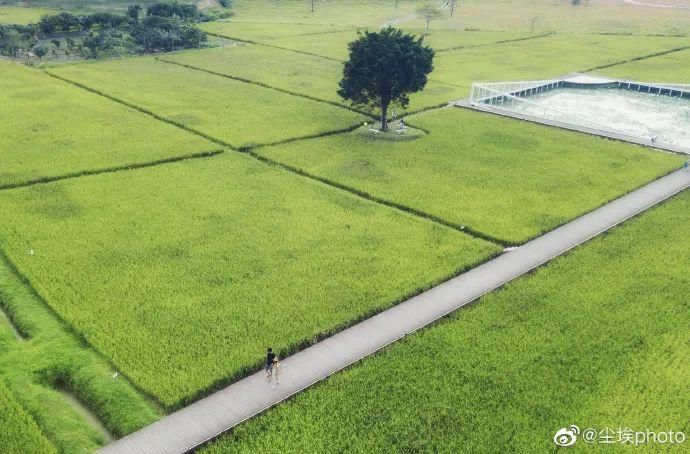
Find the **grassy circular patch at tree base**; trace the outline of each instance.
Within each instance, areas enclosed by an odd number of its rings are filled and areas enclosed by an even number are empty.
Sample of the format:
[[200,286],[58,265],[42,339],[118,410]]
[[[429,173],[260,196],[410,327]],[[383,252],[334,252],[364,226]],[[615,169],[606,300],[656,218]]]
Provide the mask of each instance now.
[[406,125],[403,129],[398,121],[392,121],[388,123],[389,130],[385,131],[380,131],[380,123],[376,122],[367,123],[351,132],[354,134],[377,140],[400,141],[407,141],[416,139],[422,137],[427,134],[423,131]]

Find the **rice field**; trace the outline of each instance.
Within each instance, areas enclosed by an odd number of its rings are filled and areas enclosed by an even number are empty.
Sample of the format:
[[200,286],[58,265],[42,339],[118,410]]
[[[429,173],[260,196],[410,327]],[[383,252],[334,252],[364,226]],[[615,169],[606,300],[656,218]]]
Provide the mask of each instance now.
[[0,187],[19,185],[34,181],[119,167],[124,167],[208,152],[218,149],[218,145],[156,120],[134,110],[80,89],[24,66],[0,62],[0,135],[2,139],[0,146]]
[[[575,424],[581,427],[662,431],[690,431],[687,413],[690,403],[686,380],[690,373],[690,333],[686,327],[690,311],[686,296],[690,293],[690,241],[685,231],[690,207],[690,192],[686,191],[660,207],[592,241],[525,278],[516,281],[436,325],[415,334],[257,418],[235,428],[231,434],[204,449],[204,453],[349,451],[354,452],[483,452],[489,447],[495,451],[543,452],[554,451],[553,436],[559,428]],[[647,444],[645,449],[683,450],[679,445]],[[575,448],[596,449],[578,439]],[[619,443],[611,448],[630,448]]]
[[[412,14],[419,0],[360,0],[317,0],[312,13],[306,0],[233,0],[231,19],[200,24],[219,47],[81,64],[40,63],[36,69],[0,60],[0,452],[90,452],[260,368],[267,345],[285,356],[497,255],[505,246],[520,244],[681,166],[686,159],[640,147],[456,108],[430,109],[467,96],[472,82],[539,79],[592,70],[595,75],[690,84],[687,49],[647,59],[650,54],[687,47],[689,11],[641,8],[621,1],[591,0],[581,7],[549,0],[461,1],[457,15],[431,21],[429,34]],[[534,452],[553,450],[553,434],[566,424],[690,430],[687,417],[690,340],[687,335],[690,242],[685,234],[690,197],[687,192],[431,327],[416,334],[239,428],[206,448],[205,452],[483,452],[487,450]],[[336,94],[349,44],[361,28],[374,30],[399,18],[397,26],[420,35],[437,51],[429,82],[402,113],[415,133],[381,140],[368,131],[372,116],[354,110]],[[124,0],[35,0],[30,8],[0,6],[0,22],[35,23],[51,6],[123,11]]]
[[[474,29],[504,31],[547,31],[593,33],[646,34],[688,34],[687,24],[690,19],[690,11],[686,10],[641,7],[623,2],[613,2],[605,0],[592,0],[578,7],[573,7],[570,2],[555,2],[551,0],[503,0],[499,1],[467,0],[459,4],[457,14],[451,18],[446,11],[443,18],[431,21],[430,29]],[[234,0],[235,21],[342,25],[378,27],[395,19],[406,18],[398,26],[421,29],[425,26],[421,19],[408,19],[420,2],[416,0],[399,0],[399,9],[395,9],[395,0],[379,0],[317,1],[316,12],[310,12],[308,2],[285,0]]]
[[[350,104],[337,95],[338,84],[342,77],[342,63],[314,56],[294,53],[259,45],[240,45],[214,48],[190,52],[182,52],[161,57],[161,60],[172,62],[198,69],[263,84],[303,96],[320,99],[350,108]],[[422,92],[413,94],[407,112],[412,112],[433,106],[446,104],[448,101],[462,97],[463,93],[459,88],[431,80]]]
[[595,74],[612,77],[632,80],[661,83],[666,82],[684,84],[690,84],[690,49],[643,60],[626,63],[595,72]]
[[[202,25],[202,29],[220,36],[255,42],[263,45],[312,54],[329,59],[344,61],[348,58],[348,43],[356,39],[358,30],[367,30],[374,31],[377,27],[367,28],[340,28],[319,26],[293,25],[282,24],[278,25],[231,22],[216,22]],[[435,30],[425,34],[423,29],[412,29],[407,31],[423,37],[426,44],[437,50],[457,49],[465,47],[474,47],[533,37],[537,35],[520,32],[513,33],[507,32],[451,30]]]
[[[659,34],[670,35],[688,35],[687,23],[690,18],[690,11],[664,8],[650,8],[621,1],[591,0],[577,7],[573,7],[569,1],[533,0],[504,0],[498,1],[468,0],[461,3],[456,16],[452,18],[448,17],[431,22],[431,29],[466,29],[530,31],[538,33],[546,31],[577,33],[595,33],[614,34],[626,36],[631,35]],[[419,28],[424,27],[423,20],[417,19],[400,25]],[[670,4],[673,0],[662,2],[647,1],[640,3]]]
[[492,82],[528,80],[542,80],[574,72],[584,72],[599,67],[629,60],[633,58],[690,45],[688,38],[637,36],[627,36],[623,39],[619,36],[563,34],[542,38],[487,47],[471,48],[439,53],[436,57],[434,64],[435,68],[431,78],[437,81],[458,86],[465,90],[465,96],[469,95],[469,88],[473,82]]
[[243,155],[233,153],[208,159],[53,183],[0,193],[0,210],[12,214],[0,222],[0,245],[17,267],[31,279],[39,294],[92,345],[135,382],[169,408],[180,404],[208,389],[253,368],[261,362],[260,352],[270,345],[285,352],[306,341],[385,308],[500,251],[497,246],[432,223],[267,166]]
[[55,10],[40,8],[34,8],[18,6],[0,5],[0,24],[19,24],[23,25],[32,23],[36,23],[40,20],[42,16],[49,14],[56,14]]
[[327,34],[335,32],[352,31],[355,27],[338,26],[334,25],[312,24],[276,23],[258,22],[243,22],[231,20],[225,20],[221,21],[213,21],[200,24],[199,28],[207,32],[223,36],[245,40],[256,41],[297,36],[317,38],[317,35]]
[[67,65],[51,68],[49,72],[104,93],[147,110],[170,121],[238,148],[258,144],[272,143],[307,136],[323,134],[330,131],[345,129],[363,121],[364,116],[343,108],[298,97],[242,82],[158,61],[154,58],[145,57],[77,65]]
[[49,454],[58,452],[43,435],[33,419],[25,413],[21,406],[15,400],[5,385],[0,380],[0,446],[5,454],[23,454],[29,446],[37,452]]
[[235,14],[233,20],[248,22],[258,22],[280,24],[291,24],[345,26],[359,27],[366,26],[377,27],[396,18],[412,14],[419,3],[415,0],[399,0],[399,9],[395,8],[394,0],[357,0],[339,1],[319,0],[315,1],[315,11],[311,13],[309,1],[279,0],[240,0],[234,2],[233,7]]
[[613,141],[456,108],[447,108],[410,117],[409,124],[430,132],[427,136],[413,141],[399,142],[385,141],[352,133],[279,146],[257,149],[261,155],[364,193],[423,212],[457,226],[463,226],[506,243],[517,244],[558,226],[680,166],[683,161],[681,157]]
[[[17,402],[40,427],[40,433],[48,439],[58,452],[93,452],[113,438],[122,436],[154,422],[161,414],[122,377],[113,380],[114,370],[78,338],[68,332],[51,311],[14,272],[4,259],[0,257],[0,384],[5,383]],[[4,424],[0,424],[0,445],[4,454],[9,443],[4,442],[2,433]],[[38,441],[23,446],[36,446],[31,452],[45,452]],[[4,403],[0,408],[0,414],[5,407]]]

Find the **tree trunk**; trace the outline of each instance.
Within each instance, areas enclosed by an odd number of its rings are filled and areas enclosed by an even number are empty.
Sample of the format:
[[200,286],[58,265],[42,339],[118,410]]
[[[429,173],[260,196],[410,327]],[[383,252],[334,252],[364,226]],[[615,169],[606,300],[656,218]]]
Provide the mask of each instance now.
[[387,112],[389,103],[387,102],[383,102],[381,106],[381,131],[387,131],[388,129],[387,116]]

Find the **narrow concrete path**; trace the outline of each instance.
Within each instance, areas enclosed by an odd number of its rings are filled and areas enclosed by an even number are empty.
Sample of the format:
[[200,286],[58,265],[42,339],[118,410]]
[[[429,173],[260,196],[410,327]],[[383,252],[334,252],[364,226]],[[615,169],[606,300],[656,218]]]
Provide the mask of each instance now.
[[141,430],[121,439],[102,449],[101,453],[184,453],[336,372],[432,322],[562,254],[572,248],[685,189],[690,187],[690,171],[683,169],[670,174],[573,221],[411,299],[339,333],[282,361],[281,385],[274,390],[264,379],[263,373],[257,373],[180,410]]

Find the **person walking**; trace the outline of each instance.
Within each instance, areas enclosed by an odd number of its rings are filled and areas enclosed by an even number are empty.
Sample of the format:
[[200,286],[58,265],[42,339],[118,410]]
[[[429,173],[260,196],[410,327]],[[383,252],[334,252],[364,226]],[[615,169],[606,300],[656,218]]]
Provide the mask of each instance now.
[[272,373],[273,366],[276,355],[273,353],[272,348],[269,347],[267,350],[265,365],[266,378],[269,383],[271,381]]
[[279,356],[275,356],[273,360],[272,371],[272,376],[274,377],[275,381],[275,382],[272,387],[274,390],[280,384],[279,382],[279,378],[282,372]]

